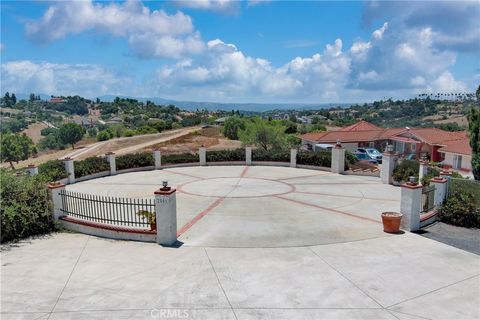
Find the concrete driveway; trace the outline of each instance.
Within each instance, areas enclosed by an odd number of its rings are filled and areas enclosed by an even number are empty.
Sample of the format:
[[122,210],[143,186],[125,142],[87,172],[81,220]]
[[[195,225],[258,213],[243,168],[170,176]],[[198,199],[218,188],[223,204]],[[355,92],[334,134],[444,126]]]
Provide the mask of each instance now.
[[207,167],[175,169],[120,175],[78,184],[69,187],[78,191],[141,197],[150,197],[164,178],[179,188],[178,205],[182,246],[178,248],[165,248],[155,244],[109,240],[78,234],[60,233],[17,244],[2,252],[1,283],[1,319],[476,319],[480,318],[480,260],[478,256],[414,234],[384,235],[378,216],[381,211],[398,209],[399,188],[381,185],[377,178],[341,176],[323,172],[283,168],[257,167]]

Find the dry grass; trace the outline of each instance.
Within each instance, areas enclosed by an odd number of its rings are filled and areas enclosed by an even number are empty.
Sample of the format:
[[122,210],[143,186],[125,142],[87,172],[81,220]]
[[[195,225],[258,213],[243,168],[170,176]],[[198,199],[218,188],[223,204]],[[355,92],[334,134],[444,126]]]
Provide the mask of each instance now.
[[226,139],[221,133],[219,128],[206,128],[186,135],[145,148],[144,151],[150,151],[154,149],[159,149],[162,153],[166,154],[190,152],[197,152],[200,147],[204,146],[210,150],[233,149],[241,147],[241,142]]
[[36,143],[42,138],[41,134],[41,130],[48,127],[46,124],[40,122],[36,122],[28,126],[29,127],[21,132],[24,133],[32,139],[34,143]]

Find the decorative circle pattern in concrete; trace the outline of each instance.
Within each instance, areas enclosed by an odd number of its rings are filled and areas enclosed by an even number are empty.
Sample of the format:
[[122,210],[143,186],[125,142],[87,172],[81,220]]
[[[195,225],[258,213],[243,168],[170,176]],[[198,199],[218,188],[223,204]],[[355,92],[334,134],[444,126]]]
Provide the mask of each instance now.
[[211,197],[240,198],[251,198],[283,195],[291,192],[294,190],[294,186],[285,182],[258,178],[229,178],[218,178],[204,179],[187,183],[181,186],[181,192],[192,195]]
[[361,240],[388,236],[383,231],[380,219],[381,211],[399,211],[400,188],[381,184],[378,177],[345,176],[320,171],[279,167],[253,166],[209,166],[207,167],[186,167],[122,174],[78,183],[67,187],[67,189],[85,193],[118,197],[153,198],[155,192],[161,185],[162,181],[167,180],[172,187],[177,188],[177,236],[186,246],[209,247],[284,247],[305,246]]

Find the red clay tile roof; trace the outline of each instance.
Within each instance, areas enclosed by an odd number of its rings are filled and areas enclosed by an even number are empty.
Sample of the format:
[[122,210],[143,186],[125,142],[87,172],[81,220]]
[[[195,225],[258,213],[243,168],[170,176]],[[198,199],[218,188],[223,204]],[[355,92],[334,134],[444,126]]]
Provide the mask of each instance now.
[[362,120],[358,122],[349,126],[343,128],[339,131],[357,131],[376,130],[381,130],[383,129],[363,120]]
[[[386,129],[380,128],[363,120],[337,131],[332,131],[313,133],[308,133],[301,136],[302,139],[319,143],[335,143],[338,139],[342,142],[368,142],[378,140],[393,139],[391,138],[404,133],[409,132],[415,136],[420,140],[431,145],[439,145],[444,146],[465,152],[469,152],[464,154],[471,154],[470,146],[466,149],[464,141],[467,139],[466,131],[454,132],[446,131],[436,128],[390,128]],[[456,144],[454,141],[462,141]]]
[[316,141],[318,140],[326,134],[329,132],[310,132],[312,133],[307,133],[303,135],[301,135],[301,139],[307,140],[310,141]]
[[430,144],[438,144],[442,145],[447,141],[463,139],[466,138],[466,131],[458,132],[454,132],[446,131],[436,128],[413,128],[409,131],[423,141]]
[[472,155],[472,150],[469,144],[469,139],[463,139],[459,140],[454,140],[446,142],[446,146],[439,149],[437,150],[440,152],[448,152],[461,154],[468,155]]

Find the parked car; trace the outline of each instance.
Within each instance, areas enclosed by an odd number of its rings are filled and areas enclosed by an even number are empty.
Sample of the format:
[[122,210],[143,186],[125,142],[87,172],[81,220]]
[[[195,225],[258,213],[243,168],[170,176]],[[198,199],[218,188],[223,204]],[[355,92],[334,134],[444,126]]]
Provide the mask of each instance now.
[[382,159],[383,157],[382,153],[378,150],[374,148],[358,148],[357,151],[357,153],[367,154],[370,158],[375,160],[379,163],[382,163]]
[[378,164],[379,162],[366,153],[358,152],[358,151],[354,153],[358,161],[371,163],[372,164]]
[[335,145],[329,144],[315,144],[314,149],[314,151],[330,151],[334,146]]

